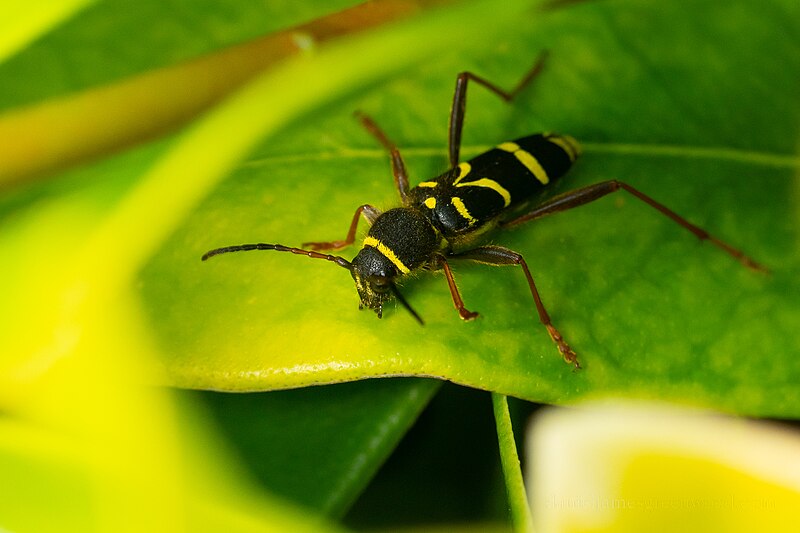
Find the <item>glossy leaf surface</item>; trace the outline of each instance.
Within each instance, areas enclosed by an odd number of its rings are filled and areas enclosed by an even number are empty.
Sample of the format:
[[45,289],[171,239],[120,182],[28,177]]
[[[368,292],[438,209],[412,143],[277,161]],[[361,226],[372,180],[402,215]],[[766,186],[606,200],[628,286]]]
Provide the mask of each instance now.
[[[703,2],[656,8],[634,3],[592,3],[550,15],[487,43],[480,55],[445,55],[387,85],[312,116],[262,147],[191,216],[142,276],[144,294],[169,355],[165,362],[173,383],[181,386],[230,390],[267,390],[390,375],[434,376],[531,400],[560,403],[598,396],[656,397],[750,414],[797,416],[797,323],[797,155],[798,105],[794,95],[800,64],[790,3],[772,2],[771,9]],[[475,323],[459,322],[441,274],[423,275],[404,284],[404,292],[427,322],[422,329],[400,308],[388,308],[382,321],[359,309],[349,273],[323,262],[263,251],[220,257],[203,264],[197,258],[209,248],[246,242],[278,242],[295,246],[307,240],[342,239],[354,208],[367,201],[385,209],[396,203],[386,155],[349,115],[354,108],[369,112],[403,150],[414,181],[425,179],[445,169],[446,118],[454,72],[469,68],[507,87],[513,84],[543,47],[552,50],[547,71],[508,108],[476,87],[471,90],[463,153],[467,158],[502,140],[538,130],[568,131],[585,143],[585,155],[563,185],[573,187],[611,178],[622,178],[771,267],[770,276],[755,274],[623,194],[492,238],[526,254],[554,322],[580,355],[585,371],[574,374],[563,364],[536,316],[520,271],[458,264],[456,273],[467,305],[483,314]]]

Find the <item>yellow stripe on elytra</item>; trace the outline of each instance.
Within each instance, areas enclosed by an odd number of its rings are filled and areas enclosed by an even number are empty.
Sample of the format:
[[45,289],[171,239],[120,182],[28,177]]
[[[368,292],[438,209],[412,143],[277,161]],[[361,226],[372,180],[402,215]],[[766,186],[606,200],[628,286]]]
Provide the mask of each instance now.
[[581,153],[581,149],[579,143],[571,136],[551,134],[545,134],[545,138],[550,142],[560,147],[568,156],[573,163]]
[[371,236],[367,236],[363,241],[363,245],[376,248],[380,253],[390,261],[404,274],[408,274],[410,270],[396,255],[392,250],[379,240]]
[[463,162],[458,165],[459,173],[454,182],[454,184],[457,184],[465,177],[471,172],[471,165],[467,162]]
[[417,185],[417,187],[430,188],[434,188],[438,186],[438,183],[433,181],[425,181],[427,182],[422,182]]
[[511,196],[508,190],[502,187],[497,181],[487,178],[482,178],[477,180],[468,182],[463,182],[456,185],[458,187],[477,186],[491,189],[501,195],[504,201],[504,207],[510,206],[511,200]]
[[514,152],[521,149],[516,143],[510,142],[504,142],[500,144],[495,148],[511,153],[515,153]]
[[478,221],[469,213],[462,199],[458,197],[451,197],[451,204],[455,207],[457,212],[466,220],[469,222],[470,226]]
[[538,181],[544,185],[549,184],[549,177],[544,169],[535,157],[515,143],[511,142],[505,142],[497,146],[498,149],[511,153],[516,157],[518,161],[524,165],[535,177]]
[[430,209],[434,209],[436,206],[436,198],[434,197],[428,197],[423,202],[426,207]]

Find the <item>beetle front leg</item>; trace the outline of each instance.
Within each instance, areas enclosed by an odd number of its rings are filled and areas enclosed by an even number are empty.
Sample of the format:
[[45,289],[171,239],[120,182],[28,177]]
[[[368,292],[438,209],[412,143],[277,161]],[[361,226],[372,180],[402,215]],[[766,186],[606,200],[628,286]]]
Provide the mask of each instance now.
[[358,207],[355,212],[347,234],[344,240],[331,241],[327,242],[306,242],[301,245],[304,248],[317,251],[326,250],[340,250],[354,243],[356,233],[359,220],[359,216],[363,214],[364,217],[371,225],[381,213],[378,209],[369,204],[365,204]]

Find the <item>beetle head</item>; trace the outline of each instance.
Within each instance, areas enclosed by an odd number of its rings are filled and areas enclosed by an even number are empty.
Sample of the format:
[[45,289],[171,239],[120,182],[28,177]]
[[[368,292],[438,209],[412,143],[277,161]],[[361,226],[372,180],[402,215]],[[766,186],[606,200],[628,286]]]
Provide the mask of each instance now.
[[400,274],[395,265],[375,248],[366,246],[362,248],[353,260],[350,269],[360,300],[360,308],[372,309],[380,319],[384,302],[393,296],[422,324],[423,322],[419,315],[413,310],[397,288],[395,281]]

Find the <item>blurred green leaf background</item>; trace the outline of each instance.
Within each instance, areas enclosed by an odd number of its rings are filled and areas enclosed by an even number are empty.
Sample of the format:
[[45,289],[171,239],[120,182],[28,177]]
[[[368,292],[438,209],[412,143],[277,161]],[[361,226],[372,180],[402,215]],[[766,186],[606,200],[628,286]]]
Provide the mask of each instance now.
[[[800,101],[800,8],[793,0],[671,2],[606,0],[537,11],[536,3],[512,2],[500,11],[490,1],[434,7],[409,3],[378,28],[314,44],[305,31],[285,33],[298,49],[180,130],[169,130],[164,114],[126,111],[167,131],[148,141],[4,186],[0,191],[1,311],[0,405],[4,482],[1,527],[13,530],[121,529],[121,516],[136,517],[128,529],[231,526],[243,529],[326,527],[295,510],[294,504],[357,528],[474,521],[503,524],[507,515],[488,390],[536,403],[569,404],[596,398],[654,399],[751,416],[795,419],[800,414],[798,200]],[[441,273],[409,279],[403,291],[427,322],[422,329],[400,307],[389,306],[382,320],[361,311],[349,275],[323,262],[263,252],[198,260],[207,249],[246,241],[290,244],[343,238],[355,207],[367,202],[385,209],[397,203],[387,155],[351,116],[357,108],[371,115],[401,148],[414,184],[446,170],[447,119],[455,74],[467,69],[510,88],[545,48],[551,52],[543,75],[509,106],[478,87],[471,88],[461,156],[470,157],[499,142],[537,131],[569,132],[584,144],[584,155],[562,185],[566,189],[614,178],[629,182],[770,267],[769,276],[751,272],[641,204],[621,194],[492,238],[526,255],[552,319],[578,353],[585,370],[574,374],[561,360],[537,318],[521,272],[475,265],[454,266],[467,306],[482,313],[472,324],[459,321]],[[0,65],[0,140],[9,154],[26,136],[4,127],[29,110],[88,94],[88,108],[71,111],[70,127],[106,110],[92,106],[93,90],[152,74],[151,99],[165,70],[179,73],[163,96],[206,90],[183,66],[262,36],[333,15],[353,2],[164,2],[96,2],[40,35]],[[62,524],[37,516],[36,508],[58,501]],[[536,405],[513,402],[514,421],[521,425]],[[207,501],[219,502],[212,520],[195,509]],[[97,503],[97,489],[107,488],[119,501]],[[133,85],[114,105],[123,109],[138,90]],[[47,131],[63,127],[52,115],[42,115]],[[204,74],[223,77],[232,59]],[[118,134],[110,129],[84,133],[87,139]],[[344,382],[388,375],[406,378]],[[137,478],[125,492],[118,481]]]

